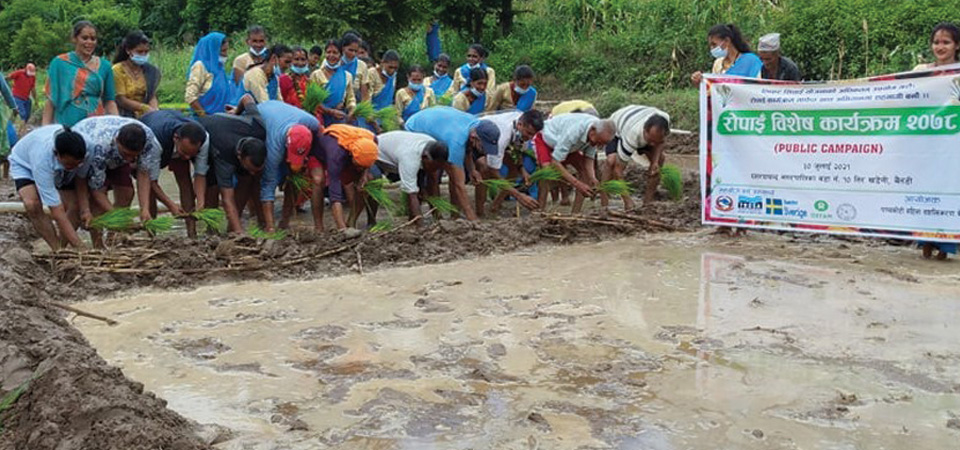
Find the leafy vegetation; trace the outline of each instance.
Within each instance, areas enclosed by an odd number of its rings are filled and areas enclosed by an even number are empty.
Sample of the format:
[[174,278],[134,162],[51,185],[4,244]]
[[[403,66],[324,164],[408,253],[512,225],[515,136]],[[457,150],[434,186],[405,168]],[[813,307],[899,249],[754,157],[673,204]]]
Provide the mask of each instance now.
[[111,231],[125,231],[134,227],[134,219],[138,217],[138,212],[129,208],[117,208],[100,215],[93,219],[90,224],[91,229]]
[[600,192],[612,196],[621,196],[633,194],[634,189],[628,182],[621,180],[610,180],[600,183],[597,189]]
[[191,213],[190,216],[202,223],[207,229],[215,231],[222,234],[227,231],[227,222],[225,210],[218,208],[207,208]]
[[169,216],[162,216],[147,221],[143,224],[143,228],[152,235],[157,235],[171,231],[175,221],[175,217],[167,215]]

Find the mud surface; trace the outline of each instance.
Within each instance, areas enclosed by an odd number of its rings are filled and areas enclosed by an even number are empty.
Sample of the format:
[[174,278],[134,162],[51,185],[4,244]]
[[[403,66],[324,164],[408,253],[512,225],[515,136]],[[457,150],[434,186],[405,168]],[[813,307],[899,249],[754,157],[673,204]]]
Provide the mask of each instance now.
[[915,252],[903,248],[858,246],[844,248],[829,240],[809,240],[801,247],[779,234],[754,234],[737,241],[686,233],[535,250],[424,267],[403,268],[301,282],[259,282],[212,286],[184,293],[150,293],[79,304],[84,308],[122,322],[116,328],[85,320],[77,323],[106,359],[170,402],[171,408],[201,423],[215,422],[234,430],[220,448],[347,449],[743,449],[950,448],[957,440],[955,411],[960,409],[960,366],[956,277],[951,266],[928,261],[904,265]]
[[[50,300],[65,303],[141,288],[184,290],[203,284],[257,280],[303,279],[350,274],[383,267],[418,266],[512,251],[535,246],[598,241],[622,236],[664,231],[663,224],[676,229],[695,229],[697,222],[682,203],[664,202],[650,210],[660,225],[651,226],[642,222],[618,220],[607,224],[583,221],[560,221],[545,215],[475,223],[443,221],[420,228],[408,227],[388,233],[350,238],[334,233],[298,232],[284,242],[211,237],[196,242],[177,237],[151,239],[119,238],[107,252],[44,254],[27,220],[17,214],[0,215],[0,381],[0,398],[33,378],[16,404],[0,413],[0,449],[105,449],[148,448],[181,449],[203,448],[230,435],[215,427],[201,427],[166,408],[166,402],[143,390],[143,386],[126,378],[120,370],[108,365],[64,317],[68,314],[49,305]],[[232,349],[218,340],[187,340],[172,341],[169,345],[185,358],[206,361]],[[256,364],[220,364],[216,369],[225,373],[259,373],[264,369]],[[0,183],[0,199],[15,199],[11,181]],[[425,304],[424,311],[442,312],[445,306]],[[696,189],[691,189],[688,198],[697,199]],[[400,322],[388,326],[406,327],[412,325]]]

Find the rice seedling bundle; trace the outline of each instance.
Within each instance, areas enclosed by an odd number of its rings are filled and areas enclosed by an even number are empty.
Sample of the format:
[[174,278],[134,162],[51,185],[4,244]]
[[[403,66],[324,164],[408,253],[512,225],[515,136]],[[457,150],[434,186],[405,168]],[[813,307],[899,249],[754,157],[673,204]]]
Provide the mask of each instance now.
[[117,208],[103,214],[95,218],[91,222],[90,227],[96,230],[119,231],[126,231],[134,228],[134,219],[138,217],[138,212],[129,208]]
[[431,207],[435,209],[439,212],[443,214],[452,214],[458,212],[458,208],[445,198],[438,196],[433,196],[426,199],[427,203],[431,205]]
[[362,101],[356,105],[353,113],[355,117],[364,119],[368,121],[372,121],[375,120],[376,112],[373,105],[371,101]]
[[375,112],[376,119],[379,120],[381,127],[384,131],[395,131],[400,129],[399,119],[400,115],[394,106],[389,106]]
[[669,197],[671,200],[678,201],[682,199],[683,195],[683,182],[681,170],[677,166],[670,164],[665,164],[661,169],[660,173],[661,177],[661,184],[668,192]]
[[628,183],[622,180],[610,180],[600,183],[597,190],[611,196],[620,196],[629,195],[634,192],[634,188]]
[[380,205],[387,209],[392,211],[397,207],[384,188],[388,182],[384,177],[367,182],[364,188],[365,192],[375,201]]
[[191,213],[190,216],[202,223],[209,229],[215,230],[219,233],[224,233],[227,228],[226,214],[222,209],[216,208],[207,208]]
[[536,170],[530,177],[530,183],[536,183],[542,181],[558,181],[562,179],[562,175],[560,171],[556,167],[550,166],[545,166]]
[[507,180],[501,179],[488,179],[482,181],[492,196],[496,197],[500,192],[512,189],[514,186],[514,184]]
[[319,107],[320,108],[329,96],[331,94],[322,86],[315,82],[309,82],[302,104],[304,110],[314,115]]
[[288,233],[284,230],[278,230],[274,232],[266,232],[256,225],[251,225],[247,231],[249,235],[253,237],[258,239],[277,240],[281,240],[285,238]]
[[305,174],[301,172],[288,175],[286,182],[290,184],[294,188],[297,193],[302,193],[309,192],[311,187],[311,181]]
[[388,231],[393,229],[394,225],[392,219],[386,219],[379,221],[372,227],[368,230],[372,233],[376,233]]
[[143,228],[151,234],[156,235],[171,231],[176,219],[172,216],[161,216],[151,220],[146,221],[143,225]]
[[443,106],[451,106],[453,102],[453,96],[452,94],[448,92],[438,98],[437,101],[438,105]]

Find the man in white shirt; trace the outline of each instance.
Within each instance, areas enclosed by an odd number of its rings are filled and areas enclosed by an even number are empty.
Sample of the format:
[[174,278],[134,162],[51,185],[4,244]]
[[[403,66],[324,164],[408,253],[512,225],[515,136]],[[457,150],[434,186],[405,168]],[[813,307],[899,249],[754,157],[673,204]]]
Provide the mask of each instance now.
[[[594,197],[593,188],[598,185],[594,164],[598,148],[606,146],[616,135],[616,124],[611,120],[604,120],[588,114],[580,113],[569,113],[554,117],[546,121],[542,132],[534,136],[534,145],[539,166],[543,167],[551,165],[559,171],[564,180],[578,191],[572,210],[573,214],[580,213],[584,197]],[[539,187],[540,207],[545,206],[548,189],[545,185]],[[567,163],[577,170],[577,176],[572,175],[566,168]]]
[[426,134],[404,131],[393,131],[378,135],[378,155],[377,162],[371,172],[376,179],[382,173],[394,182],[399,177],[401,191],[407,195],[407,203],[410,220],[420,216],[421,212],[420,198],[421,186],[427,194],[439,195],[439,171],[447,168],[449,151],[446,145]]
[[[638,105],[629,105],[615,112],[611,117],[617,128],[617,135],[606,147],[606,156],[602,174],[602,181],[622,180],[628,162],[632,161],[642,166],[647,166],[647,183],[644,190],[644,204],[652,203],[660,178],[660,170],[665,161],[663,147],[665,139],[670,133],[670,118],[668,114],[656,108]],[[624,207],[628,211],[634,208],[634,203],[630,195],[623,195]],[[601,193],[601,205],[606,208],[609,202],[608,196]]]

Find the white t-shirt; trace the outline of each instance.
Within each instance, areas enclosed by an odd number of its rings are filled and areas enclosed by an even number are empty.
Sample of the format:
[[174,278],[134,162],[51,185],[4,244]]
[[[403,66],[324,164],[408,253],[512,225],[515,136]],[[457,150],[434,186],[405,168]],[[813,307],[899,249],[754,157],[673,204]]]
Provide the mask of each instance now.
[[480,119],[484,120],[488,120],[494,123],[498,128],[500,132],[500,136],[498,142],[498,155],[489,155],[487,158],[487,164],[491,169],[500,170],[506,150],[510,145],[514,139],[515,135],[514,131],[516,122],[523,113],[520,111],[510,111],[484,116]]
[[421,159],[426,147],[437,141],[428,135],[419,133],[404,131],[391,131],[378,136],[378,166],[387,172],[399,174],[401,191],[405,193],[412,194],[419,192],[418,182],[418,173],[421,167]]
[[663,116],[669,122],[670,118],[668,114],[656,108],[637,105],[629,105],[618,110],[609,118],[616,123],[618,140],[617,151],[618,158],[623,162],[633,161],[642,164],[641,155],[637,153],[647,145],[643,133],[647,122],[655,115]]

